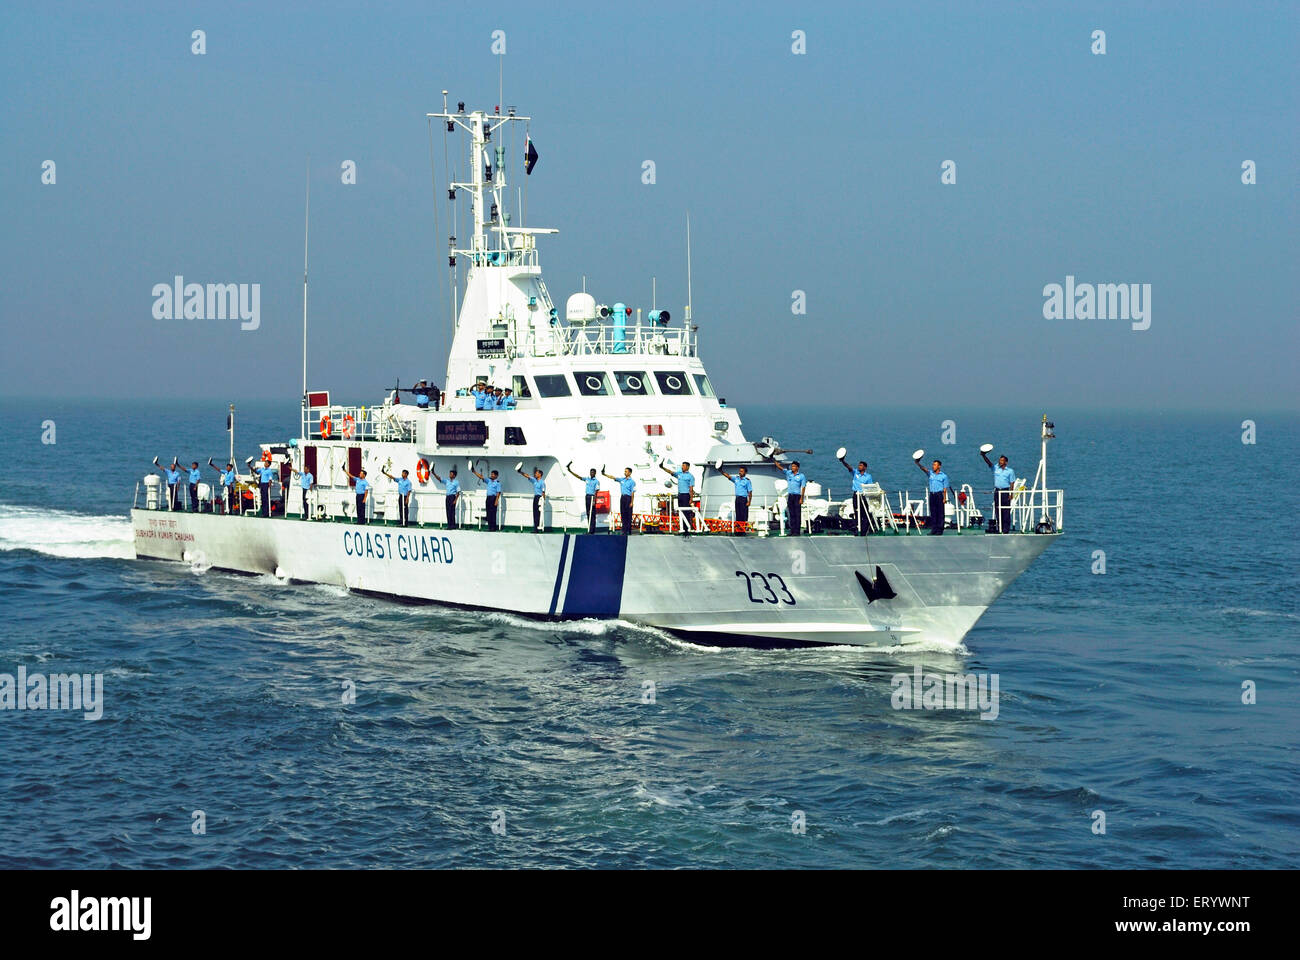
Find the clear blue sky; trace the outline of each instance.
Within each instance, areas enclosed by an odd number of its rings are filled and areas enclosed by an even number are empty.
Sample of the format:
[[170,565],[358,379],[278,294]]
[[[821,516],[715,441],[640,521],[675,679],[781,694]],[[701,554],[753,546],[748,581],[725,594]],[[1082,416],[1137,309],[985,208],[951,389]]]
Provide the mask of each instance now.
[[[490,51],[492,30],[506,30],[505,100],[529,115],[541,160],[529,183],[529,224],[562,230],[543,247],[544,274],[558,304],[587,279],[598,300],[649,307],[650,277],[657,274],[660,305],[679,311],[685,298],[684,216],[693,217],[695,308],[705,362],[728,400],[1215,408],[1241,412],[1298,407],[1298,4],[1089,3],[555,4],[524,4],[160,3],[6,3],[0,10],[0,328],[5,340],[2,394],[282,398],[293,405],[299,390],[304,163],[312,155],[312,383],[356,402],[377,399],[394,378],[442,377],[447,341],[444,237],[434,234],[425,112],[440,106],[443,87],[473,108],[497,104],[498,59]],[[151,288],[178,273],[193,281],[261,283],[261,330],[244,334],[235,322],[154,321]],[[1151,283],[1152,326],[1141,333],[1119,320],[1044,320],[1042,288],[1070,274],[1082,281]],[[191,55],[191,30],[206,30],[207,55]],[[1106,30],[1107,55],[1090,53],[1092,30]],[[42,161],[57,162],[57,185],[40,184]],[[342,161],[356,161],[358,184],[340,184]],[[942,161],[956,162],[957,185],[940,185]],[[1257,185],[1241,184],[1241,161],[1257,163]],[[792,291],[806,291],[807,315],[791,315]],[[657,184],[641,183],[642,161],[656,161]],[[807,54],[791,53],[793,30],[806,31]]]

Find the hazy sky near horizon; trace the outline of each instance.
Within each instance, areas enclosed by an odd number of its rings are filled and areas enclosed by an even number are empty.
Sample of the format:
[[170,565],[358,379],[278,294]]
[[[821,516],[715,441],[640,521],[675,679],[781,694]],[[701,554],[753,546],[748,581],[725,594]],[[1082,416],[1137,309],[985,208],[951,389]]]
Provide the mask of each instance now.
[[[441,108],[443,88],[472,108],[494,108],[501,66],[507,103],[530,115],[540,162],[528,182],[528,224],[561,230],[541,243],[543,272],[558,307],[586,281],[598,301],[649,308],[653,275],[660,304],[680,316],[685,297],[684,216],[692,216],[694,306],[704,360],[720,393],[737,405],[750,401],[1205,408],[1242,412],[1299,407],[1297,302],[1300,6],[1290,3],[641,4],[505,3],[479,5],[212,3],[8,3],[0,11],[0,327],[5,344],[1,393],[203,399],[282,398],[295,406],[300,384],[304,164],[312,158],[310,383],[345,401],[376,402],[393,379],[442,378],[449,335],[445,203],[435,233],[425,112]],[[153,287],[178,275],[193,283],[260,283],[260,328],[242,332],[238,321],[155,320]],[[1044,288],[1072,276],[1080,283],[1150,283],[1150,329],[1119,319],[1044,319]],[[436,178],[445,189],[441,132],[435,128]],[[505,58],[491,53],[493,30],[506,31]],[[192,30],[205,30],[206,54],[192,54]],[[1105,30],[1106,55],[1092,54],[1092,31]],[[341,183],[343,162],[356,163],[356,184]],[[1257,183],[1242,184],[1242,162],[1254,162]],[[940,182],[944,161],[955,163],[956,184]],[[43,163],[54,160],[56,183],[42,184]],[[656,183],[641,182],[645,160],[655,162]],[[806,35],[806,54],[792,52],[794,30]],[[806,296],[806,315],[791,313],[797,290]]]

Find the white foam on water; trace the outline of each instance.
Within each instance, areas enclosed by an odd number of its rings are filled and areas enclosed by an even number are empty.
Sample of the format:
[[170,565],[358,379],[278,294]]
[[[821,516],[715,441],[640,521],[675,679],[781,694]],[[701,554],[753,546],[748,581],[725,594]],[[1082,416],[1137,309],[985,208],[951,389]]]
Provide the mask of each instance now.
[[670,635],[654,628],[618,619],[605,620],[595,619],[566,620],[562,621],[534,619],[500,611],[495,611],[482,614],[482,619],[515,628],[570,635],[587,636],[603,636],[617,630],[627,631],[669,639]]
[[667,632],[650,628],[640,627],[644,630],[663,642],[681,652],[688,653],[726,653],[728,648],[708,645],[687,640]]
[[633,789],[633,796],[640,800],[662,806],[673,808],[680,808],[689,807],[693,805],[689,798],[684,795],[684,787],[670,788],[661,794],[654,793],[642,784],[636,784]]
[[96,558],[135,559],[135,552],[130,517],[81,514],[63,510],[0,504],[0,550],[9,551],[26,549],[61,558]]
[[315,583],[310,585],[311,589],[317,592],[336,598],[347,598],[350,594],[348,590],[344,587],[330,584]]
[[530,618],[500,611],[481,613],[482,619],[514,628],[579,636],[603,636],[617,630],[652,638],[680,652],[698,654],[724,654],[731,653],[780,657],[806,656],[810,653],[850,653],[857,656],[895,655],[938,653],[959,657],[970,653],[963,643],[938,640],[927,640],[887,646],[844,644],[783,648],[737,647],[725,647],[696,642],[663,629],[619,619],[602,620],[592,619],[557,621]]
[[1300,614],[1281,611],[1262,610],[1253,608],[1232,607],[1230,608],[1223,608],[1217,611],[1224,615],[1237,616],[1262,617],[1273,617],[1281,619],[1300,619]]
[[921,808],[888,816],[878,820],[853,822],[853,826],[857,827],[864,826],[887,826],[897,822],[910,822],[917,821],[933,812],[926,808]]

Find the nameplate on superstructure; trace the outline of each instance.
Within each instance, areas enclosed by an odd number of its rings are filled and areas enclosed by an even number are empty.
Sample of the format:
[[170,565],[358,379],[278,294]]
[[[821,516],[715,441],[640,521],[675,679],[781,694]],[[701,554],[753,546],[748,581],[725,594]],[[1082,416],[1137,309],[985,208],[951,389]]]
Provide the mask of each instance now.
[[505,354],[505,338],[477,339],[477,353],[480,358],[497,357],[503,357]]
[[485,421],[453,421],[439,420],[436,424],[436,443],[440,446],[483,446],[487,443],[488,435],[488,429]]

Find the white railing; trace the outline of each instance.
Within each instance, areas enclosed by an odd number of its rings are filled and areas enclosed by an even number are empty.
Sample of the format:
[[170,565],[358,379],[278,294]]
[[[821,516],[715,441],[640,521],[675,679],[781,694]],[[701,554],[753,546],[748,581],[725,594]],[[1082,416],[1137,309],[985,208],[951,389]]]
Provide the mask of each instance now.
[[544,335],[539,341],[529,341],[521,346],[514,338],[506,338],[507,352],[511,355],[549,356],[557,354],[565,356],[645,355],[697,357],[698,337],[691,329],[661,327],[653,324],[631,324],[621,328],[608,324],[569,324],[563,327],[553,328],[554,340]]
[[1045,529],[1040,532],[1058,532],[1063,529],[1063,505],[1064,493],[1063,489],[1051,489],[1036,488],[1013,491],[1012,506],[1013,523],[1022,532],[1039,532],[1039,528],[1050,524],[1051,531]]
[[[1063,489],[1015,488],[1010,507],[1013,531],[1023,533],[1058,532],[1063,529]],[[730,511],[733,498],[701,496],[698,507],[682,508],[673,500],[666,515],[655,498],[640,494],[634,507],[636,517],[674,517],[676,532],[709,533],[707,519],[735,520]],[[355,490],[350,487],[316,487],[308,492],[308,512],[313,519],[355,520]],[[761,536],[789,533],[786,496],[754,496],[749,511],[750,532]],[[586,529],[585,496],[547,495],[542,504],[543,527],[560,530]],[[912,499],[908,491],[898,491],[898,513],[876,518],[877,528],[922,532],[926,527],[925,499]],[[413,491],[409,515],[412,526],[446,528],[445,493],[437,490]],[[527,528],[532,526],[532,494],[502,493],[498,512],[497,525]],[[486,491],[463,491],[455,509],[458,526],[486,530]],[[963,485],[967,502],[957,504],[953,514],[959,530],[970,528],[974,519],[984,516],[989,530],[1001,520],[991,492],[988,512],[981,509],[969,485]],[[367,520],[398,521],[401,515],[395,487],[388,487],[366,499]],[[282,486],[277,480],[271,484],[271,500],[284,499],[284,517],[302,517],[302,490],[295,482]],[[137,482],[132,507],[139,508],[144,486],[144,509],[168,511],[166,484],[150,485]],[[203,500],[214,513],[226,512],[226,495],[219,483],[204,481],[209,490]],[[828,497],[807,502],[802,516],[804,532],[809,534],[817,505],[825,505],[827,515],[839,505]],[[241,478],[254,495],[252,500],[241,498],[246,515],[261,516],[260,487],[249,478]],[[610,510],[597,518],[597,527],[619,530],[622,518],[613,503]],[[188,486],[178,492],[177,512],[189,512]],[[634,525],[643,530],[647,525],[643,518]]]
[[[1027,488],[1022,486],[1012,490],[1011,513],[1013,530],[1023,533],[1058,532],[1062,529],[1064,491],[1060,489]],[[986,528],[991,529],[1000,522],[999,512],[990,489],[982,493],[988,497],[989,507],[987,514],[980,508],[974,492],[967,483],[960,488],[967,494],[966,503],[957,502],[953,516],[958,530],[970,527],[973,520],[983,517],[987,520]],[[906,527],[925,528],[928,516],[928,495],[918,499],[910,498],[910,491],[898,491],[899,512]],[[1038,530],[1044,520],[1048,521],[1052,530]]]
[[398,418],[392,406],[386,403],[378,406],[352,406],[336,405],[306,408],[303,415],[300,435],[308,439],[334,442],[366,440],[375,441],[413,441],[415,437],[415,422]]

